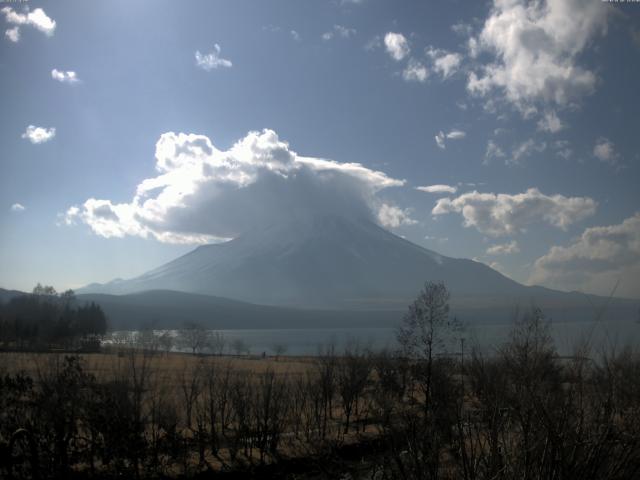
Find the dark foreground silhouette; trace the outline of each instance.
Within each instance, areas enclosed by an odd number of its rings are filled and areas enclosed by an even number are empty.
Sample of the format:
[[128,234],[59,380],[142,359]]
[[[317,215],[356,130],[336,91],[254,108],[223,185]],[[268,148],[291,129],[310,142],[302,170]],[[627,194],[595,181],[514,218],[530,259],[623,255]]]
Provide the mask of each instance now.
[[[232,357],[165,354],[156,351],[124,349],[105,357],[112,361],[97,364],[89,357],[31,354],[37,366],[22,374],[6,364],[0,384],[0,478],[216,478],[525,479],[631,479],[640,475],[640,355],[632,350],[593,352],[587,341],[577,344],[575,356],[561,358],[556,354],[543,313],[535,308],[516,318],[510,339],[490,356],[465,350],[456,321],[448,316],[448,294],[443,285],[429,283],[410,308],[398,332],[400,351],[373,353],[354,345],[339,354],[330,346],[324,348],[301,369],[289,369],[287,360],[271,361],[265,369],[257,358],[254,369]],[[184,361],[178,368],[164,368],[175,359]]]

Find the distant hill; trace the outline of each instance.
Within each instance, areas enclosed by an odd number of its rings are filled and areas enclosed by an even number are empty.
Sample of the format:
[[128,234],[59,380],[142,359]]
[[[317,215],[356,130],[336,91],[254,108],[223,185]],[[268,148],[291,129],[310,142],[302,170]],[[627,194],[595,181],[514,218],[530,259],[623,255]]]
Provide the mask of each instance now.
[[[303,309],[257,305],[223,298],[182,292],[157,290],[124,295],[90,294],[77,295],[79,300],[87,302],[94,301],[102,307],[108,317],[110,329],[135,329],[152,324],[156,328],[178,328],[187,322],[196,322],[213,329],[331,328],[396,327],[407,310],[406,306],[401,309],[349,310]],[[461,302],[452,299],[451,315],[458,317],[463,323],[478,324],[506,323],[512,321],[517,307],[522,309],[530,307],[532,303],[507,303],[503,300],[475,304],[468,298]],[[567,306],[548,303],[543,309],[546,316],[557,321],[577,321],[594,320],[600,306],[605,305],[605,299],[594,298],[601,301],[593,305],[587,297],[581,296],[582,302]],[[635,318],[636,304],[629,302],[616,302],[608,305],[602,316],[603,321]]]
[[152,324],[156,328],[177,328],[188,322],[195,322],[214,329],[304,328],[385,327],[394,326],[401,317],[403,312],[387,310],[369,311],[356,311],[308,310],[258,305],[210,296],[163,290],[157,290],[125,295],[85,294],[78,295],[78,301],[95,302],[103,308],[109,320],[110,329],[133,329]]
[[0,288],[0,304],[5,303],[9,301],[13,298],[17,296],[25,295],[27,293],[15,290],[9,290]]
[[[407,310],[407,305],[393,309],[389,308],[369,309],[304,309],[258,305],[220,297],[165,290],[157,290],[124,295],[94,294],[78,294],[77,298],[80,303],[97,302],[107,314],[110,330],[138,329],[152,324],[156,328],[178,328],[188,322],[195,322],[213,329],[333,328],[388,327],[396,326]],[[555,296],[547,295],[543,310],[547,317],[559,321],[574,321],[593,320],[601,309],[603,321],[623,319],[635,321],[637,314],[637,302],[619,300],[610,302],[603,298],[574,293]],[[512,322],[517,307],[526,308],[533,304],[522,299],[484,296],[475,298],[471,297],[451,298],[452,314],[465,323],[488,324]],[[4,303],[12,298],[27,293],[14,290],[0,289],[0,301]]]

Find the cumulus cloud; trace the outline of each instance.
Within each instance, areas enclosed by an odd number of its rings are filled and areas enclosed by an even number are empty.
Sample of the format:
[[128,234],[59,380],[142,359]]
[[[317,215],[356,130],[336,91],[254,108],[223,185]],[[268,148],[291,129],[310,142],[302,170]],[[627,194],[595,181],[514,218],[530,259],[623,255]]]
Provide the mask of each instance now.
[[539,130],[545,131],[551,133],[556,133],[563,129],[564,126],[554,110],[545,112],[542,118],[538,121],[537,126]]
[[543,194],[536,188],[530,188],[525,192],[513,195],[509,194],[481,193],[475,191],[463,194],[456,198],[442,198],[438,200],[432,211],[432,215],[441,215],[453,213],[458,213],[462,215],[465,227],[474,227],[481,233],[494,237],[511,235],[525,231],[528,226],[537,223],[545,223],[561,229],[565,230],[571,225],[595,213],[597,203],[589,197],[568,197],[558,194],[550,196]]
[[520,250],[519,246],[516,240],[507,243],[490,245],[486,252],[489,255],[507,255],[511,254],[518,253]]
[[131,202],[118,203],[105,199],[90,198],[81,205],[74,205],[66,211],[65,224],[84,222],[97,234],[106,237],[140,236],[170,243],[207,243],[235,237],[250,229],[292,219],[302,219],[318,214],[329,214],[383,221],[388,225],[405,224],[410,221],[407,211],[396,212],[392,206],[384,205],[375,194],[386,188],[404,185],[405,181],[396,179],[357,163],[340,163],[332,160],[298,155],[271,130],[250,133],[226,151],[218,150],[206,136],[171,132],[162,134],[156,145],[156,176],[141,181]]
[[388,32],[384,38],[384,44],[387,52],[394,60],[398,61],[402,60],[409,55],[410,51],[409,43],[404,35],[400,33]]
[[0,12],[5,15],[6,22],[15,25],[15,26],[5,31],[5,35],[11,42],[18,42],[20,38],[20,27],[25,26],[33,27],[49,36],[53,35],[56,27],[56,22],[46,15],[43,9],[37,8],[31,11],[26,6],[22,14],[9,7],[3,7]]
[[416,81],[421,83],[425,82],[428,76],[428,71],[424,65],[419,61],[414,59],[410,59],[402,73],[403,79],[407,81]]
[[290,30],[290,34],[294,41],[300,41],[301,39],[300,33],[295,30]]
[[428,47],[426,50],[426,54],[433,60],[433,67],[436,72],[438,72],[444,80],[454,74],[460,67],[462,60],[462,55],[445,51],[445,50]]
[[25,210],[26,208],[26,207],[19,203],[13,203],[15,204],[11,205],[10,210],[13,212],[21,212]]
[[544,284],[560,288],[578,289],[603,294],[609,294],[616,283],[620,282],[617,295],[640,297],[640,237],[640,212],[617,224],[587,228],[577,240],[567,246],[554,246],[543,256],[536,260],[529,283]]
[[355,29],[336,24],[333,27],[333,29],[322,34],[321,38],[326,41],[328,41],[334,38],[340,38],[347,39],[355,35],[357,32]]
[[434,137],[437,145],[439,148],[444,149],[446,148],[446,140],[459,140],[463,139],[467,134],[463,131],[454,129],[447,133],[446,134],[442,131],[438,132]]
[[614,165],[617,163],[618,157],[614,144],[608,139],[604,137],[597,138],[597,140],[593,150],[593,155],[601,161]]
[[418,222],[411,218],[409,209],[402,209],[396,206],[390,205],[383,203],[378,212],[378,220],[381,225],[387,228],[397,228],[404,225],[413,225]]
[[443,184],[438,184],[434,185],[424,186],[419,186],[414,189],[428,193],[441,194],[445,193],[452,194],[457,193],[457,187]]
[[54,68],[51,72],[51,75],[53,79],[62,83],[74,84],[80,82],[75,71],[61,71]]
[[540,103],[562,107],[569,105],[584,95],[592,93],[597,81],[596,75],[578,63],[580,55],[591,43],[596,36],[606,32],[608,9],[602,2],[578,0],[546,0],[530,2],[523,0],[494,0],[492,9],[479,36],[471,38],[469,44],[471,55],[477,55],[481,50],[493,54],[493,60],[469,75],[467,86],[469,91],[479,96],[488,96],[496,89],[504,93],[507,100],[525,115],[530,115]]
[[214,69],[221,68],[229,68],[233,65],[231,61],[220,56],[221,50],[220,45],[216,43],[213,50],[207,54],[203,54],[199,51],[195,52],[196,65],[206,71],[210,71]]
[[54,138],[56,133],[56,128],[49,128],[37,127],[33,125],[29,125],[21,136],[23,138],[29,140],[33,144],[38,144],[46,142]]

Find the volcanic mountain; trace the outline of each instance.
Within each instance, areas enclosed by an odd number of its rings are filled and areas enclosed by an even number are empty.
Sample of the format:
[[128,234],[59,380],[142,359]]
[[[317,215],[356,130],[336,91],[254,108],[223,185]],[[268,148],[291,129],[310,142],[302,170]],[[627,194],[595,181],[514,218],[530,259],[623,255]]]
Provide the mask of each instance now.
[[403,309],[414,299],[426,280],[443,281],[451,293],[454,306],[485,308],[499,306],[529,305],[534,302],[542,306],[589,305],[582,294],[558,292],[540,287],[523,286],[481,263],[466,259],[450,258],[416,245],[389,232],[372,221],[331,215],[324,215],[287,221],[247,232],[225,243],[200,246],[191,252],[136,278],[115,281],[102,285],[92,284],[78,293],[128,294],[152,290],[169,290],[222,297],[263,305],[329,309]]

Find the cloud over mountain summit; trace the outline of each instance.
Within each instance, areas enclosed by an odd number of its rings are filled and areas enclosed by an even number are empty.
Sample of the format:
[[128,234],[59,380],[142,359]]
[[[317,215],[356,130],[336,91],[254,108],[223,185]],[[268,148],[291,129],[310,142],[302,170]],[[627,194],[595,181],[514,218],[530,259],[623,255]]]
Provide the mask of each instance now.
[[89,198],[83,204],[70,207],[65,214],[65,223],[70,224],[80,221],[88,225],[96,234],[106,237],[138,236],[170,243],[207,243],[234,237],[247,230],[276,222],[322,214],[348,216],[376,220],[378,208],[389,207],[376,198],[376,193],[385,188],[404,185],[404,181],[392,178],[383,172],[372,170],[358,163],[342,163],[331,160],[299,155],[271,129],[260,132],[250,132],[226,151],[218,150],[207,136],[202,135],[168,132],[161,135],[156,145],[156,176],[140,181],[132,201],[119,203],[106,199]]

